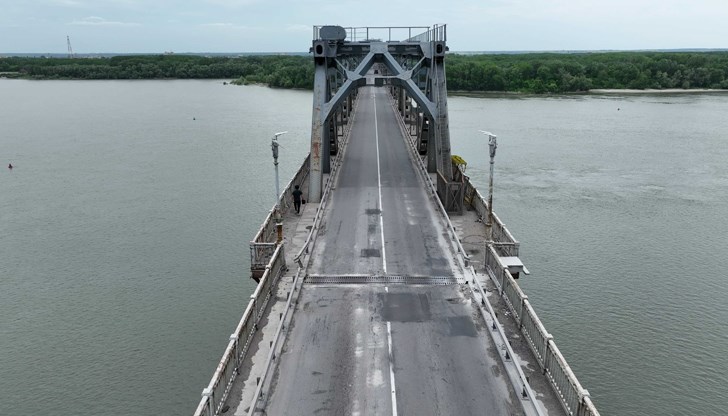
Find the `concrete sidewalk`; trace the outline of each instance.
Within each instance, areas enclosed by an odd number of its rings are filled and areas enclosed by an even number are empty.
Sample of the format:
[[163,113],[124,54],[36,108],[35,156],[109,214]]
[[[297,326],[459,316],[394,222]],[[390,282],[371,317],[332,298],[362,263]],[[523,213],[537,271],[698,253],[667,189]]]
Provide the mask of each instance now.
[[[297,270],[297,265],[294,260],[294,258],[304,245],[313,226],[315,217],[320,205],[319,203],[314,203],[308,202],[301,205],[300,214],[296,214],[291,200],[287,207],[284,206],[283,219],[283,240],[286,262],[288,269],[284,275],[286,277],[294,277]],[[308,182],[307,180],[300,186],[303,193],[303,199],[308,199]],[[329,180],[329,174],[324,174],[323,180],[324,184]]]

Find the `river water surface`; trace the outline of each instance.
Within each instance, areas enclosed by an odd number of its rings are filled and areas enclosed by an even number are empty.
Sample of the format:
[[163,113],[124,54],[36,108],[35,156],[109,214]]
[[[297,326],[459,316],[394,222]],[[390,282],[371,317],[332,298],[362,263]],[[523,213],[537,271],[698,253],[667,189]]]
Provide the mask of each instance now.
[[[29,81],[0,79],[0,414],[149,415],[191,415],[255,286],[249,277],[248,244],[274,200],[274,174],[269,146],[271,134],[283,130],[280,168],[283,187],[309,149],[311,93],[225,85],[220,81]],[[479,128],[498,134],[494,208],[522,245],[522,257],[532,274],[520,282],[583,385],[589,390],[603,415],[642,415],[723,414],[728,392],[728,279],[728,95],[634,95],[518,98],[449,98],[453,151],[468,160],[467,172],[485,193],[488,179],[487,143]]]

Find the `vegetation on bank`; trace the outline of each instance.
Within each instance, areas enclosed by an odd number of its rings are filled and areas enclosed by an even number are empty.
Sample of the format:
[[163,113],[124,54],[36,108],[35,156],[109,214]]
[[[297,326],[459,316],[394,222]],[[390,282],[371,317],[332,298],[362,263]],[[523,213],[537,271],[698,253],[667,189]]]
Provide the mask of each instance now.
[[[728,52],[607,52],[603,53],[546,53],[466,55],[450,54],[447,59],[447,74],[448,90],[461,91],[543,93],[561,93],[586,91],[592,89],[704,89],[728,89]],[[79,58],[73,59],[12,57],[0,59],[0,75],[37,79],[235,79],[238,84],[264,84],[274,87],[312,89],[314,68],[310,56],[279,55],[228,57],[207,57],[191,55],[145,55],[141,56],[118,56],[107,58]]]
[[448,89],[466,91],[504,91],[535,93],[558,93],[586,91],[592,89],[728,89],[728,52],[607,52],[598,53],[558,54],[554,53],[481,55],[450,55],[446,65]]
[[202,56],[165,54],[166,55],[139,55],[117,56],[106,58],[40,58],[16,57],[0,58],[0,73],[18,73],[9,75],[13,77],[36,79],[216,79],[236,79],[235,83],[245,84],[256,83],[283,88],[312,88],[313,80],[313,66],[308,56],[278,55],[227,57],[206,57]]

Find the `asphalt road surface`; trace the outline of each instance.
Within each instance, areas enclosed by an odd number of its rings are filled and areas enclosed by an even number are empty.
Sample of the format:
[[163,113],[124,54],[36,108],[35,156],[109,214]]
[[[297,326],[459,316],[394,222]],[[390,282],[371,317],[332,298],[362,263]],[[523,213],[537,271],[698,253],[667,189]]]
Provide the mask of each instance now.
[[[266,411],[269,415],[518,415],[522,413],[488,332],[464,285],[350,284],[305,284],[275,375]],[[362,274],[383,275],[454,276],[458,273],[431,204],[409,160],[394,113],[383,88],[368,87],[361,89],[356,118],[347,152],[325,220],[325,230],[319,234],[309,272],[322,275]]]
[[310,274],[389,274],[439,276],[452,276],[454,268],[453,257],[445,248],[444,231],[435,219],[435,211],[409,159],[397,120],[384,88],[367,87],[361,89],[355,122],[328,213],[316,244],[316,252]]

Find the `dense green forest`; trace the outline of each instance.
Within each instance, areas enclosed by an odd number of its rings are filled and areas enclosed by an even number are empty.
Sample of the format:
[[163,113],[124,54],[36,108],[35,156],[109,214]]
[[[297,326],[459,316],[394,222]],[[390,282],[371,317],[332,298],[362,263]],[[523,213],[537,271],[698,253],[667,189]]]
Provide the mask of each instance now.
[[[485,91],[536,93],[559,93],[587,91],[591,89],[663,89],[670,88],[693,89],[699,88],[728,89],[728,52],[608,52],[604,53],[546,53],[466,55],[450,54],[447,58],[447,81],[449,91]],[[313,84],[313,63],[309,56],[277,55],[229,57],[207,57],[191,55],[140,55],[105,58],[78,58],[74,59],[14,57],[0,58],[0,73],[12,73],[5,76],[40,79],[180,79],[197,78],[220,79],[229,78],[240,84],[259,83],[274,87],[311,89]]]
[[192,55],[173,55],[148,55],[116,56],[108,58],[36,58],[18,57],[0,58],[0,73],[15,72],[11,76],[35,79],[226,79],[235,79],[240,83],[258,83],[283,88],[312,88],[314,70],[311,59],[307,56],[277,55],[230,57],[208,57]]
[[448,90],[477,91],[510,91],[536,93],[556,93],[586,91],[592,89],[666,89],[670,88],[693,89],[699,88],[728,89],[728,52],[608,52],[610,53],[538,54],[460,55],[449,55],[446,67]]

